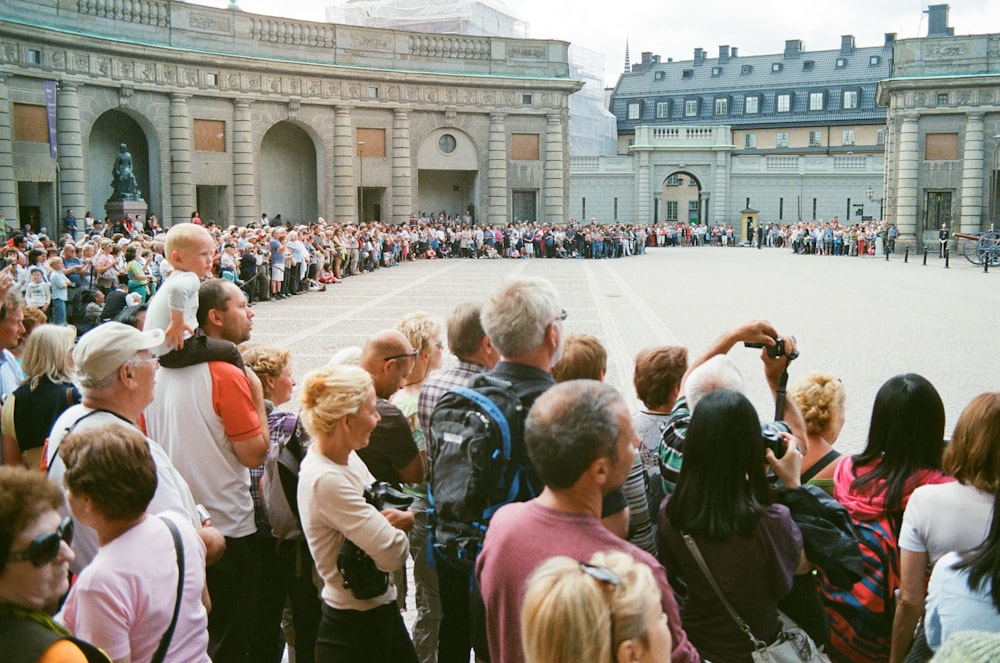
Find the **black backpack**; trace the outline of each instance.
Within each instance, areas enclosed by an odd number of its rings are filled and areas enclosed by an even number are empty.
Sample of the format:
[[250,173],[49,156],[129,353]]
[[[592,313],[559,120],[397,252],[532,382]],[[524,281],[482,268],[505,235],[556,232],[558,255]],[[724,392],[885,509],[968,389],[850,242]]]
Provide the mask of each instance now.
[[481,547],[487,526],[493,514],[503,505],[533,497],[528,475],[529,466],[523,451],[514,448],[515,443],[522,447],[525,408],[509,382],[487,374],[481,374],[472,378],[467,386],[453,389],[445,393],[434,408],[428,428],[429,486],[428,490],[430,542],[436,552],[450,561],[471,567]]

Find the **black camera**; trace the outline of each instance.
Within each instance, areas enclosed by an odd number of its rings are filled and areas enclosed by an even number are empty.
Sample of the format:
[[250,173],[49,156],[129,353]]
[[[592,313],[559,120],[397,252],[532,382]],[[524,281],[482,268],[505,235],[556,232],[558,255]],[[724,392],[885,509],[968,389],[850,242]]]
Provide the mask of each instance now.
[[[338,552],[337,565],[343,579],[343,586],[351,591],[357,599],[363,600],[375,598],[385,593],[389,585],[389,573],[379,570],[372,558],[352,541],[345,539]],[[377,481],[363,491],[365,500],[379,511],[387,509],[407,510],[414,498],[396,489],[389,482]]]
[[786,433],[791,434],[790,428],[786,422],[782,421],[777,421],[773,422],[765,422],[761,423],[761,436],[766,448],[770,448],[777,459],[782,458],[786,451],[786,442],[780,433]]
[[755,343],[745,342],[743,347],[752,348],[762,348],[766,347],[768,356],[772,358],[778,358],[785,355],[785,348],[784,341],[781,337],[777,337],[774,345],[766,345],[763,343]]

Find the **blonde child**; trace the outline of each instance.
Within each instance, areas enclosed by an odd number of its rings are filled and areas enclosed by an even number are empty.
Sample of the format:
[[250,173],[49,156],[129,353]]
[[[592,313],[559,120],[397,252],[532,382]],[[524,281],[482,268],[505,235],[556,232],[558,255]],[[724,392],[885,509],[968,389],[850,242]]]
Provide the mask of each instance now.
[[199,304],[198,293],[201,281],[211,273],[216,246],[214,239],[204,227],[190,223],[184,223],[170,228],[166,237],[165,254],[173,270],[151,301],[143,329],[162,329],[165,333],[165,343],[153,352],[159,355],[161,365],[170,368],[178,368],[208,361],[225,361],[243,369],[243,364],[235,345],[227,340],[208,338],[198,326],[197,313]]

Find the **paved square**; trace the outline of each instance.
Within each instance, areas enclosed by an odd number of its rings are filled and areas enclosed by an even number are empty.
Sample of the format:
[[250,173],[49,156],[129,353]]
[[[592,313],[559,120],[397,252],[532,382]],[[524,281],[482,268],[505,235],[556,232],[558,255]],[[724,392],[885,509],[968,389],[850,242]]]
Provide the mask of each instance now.
[[[444,317],[461,301],[485,298],[506,275],[545,276],[558,286],[568,315],[565,330],[596,335],[609,349],[608,381],[620,389],[634,408],[638,408],[631,382],[634,355],[645,346],[680,343],[695,357],[726,328],[755,317],[770,320],[782,334],[796,335],[802,355],[792,366],[790,383],[816,369],[840,376],[847,388],[847,421],[836,447],[852,453],[864,446],[873,398],[879,386],[889,377],[908,371],[924,375],[939,389],[946,406],[948,436],[965,404],[977,393],[1000,389],[995,360],[1000,354],[1000,273],[985,274],[958,256],[946,271],[941,260],[931,256],[926,267],[913,255],[907,265],[899,255],[884,259],[794,255],[783,249],[666,248],[649,250],[645,255],[615,260],[475,260],[419,261],[348,279],[322,293],[309,293],[282,302],[257,304],[253,340],[292,348],[295,380],[324,363],[338,348],[361,344],[369,333],[394,325],[404,313],[420,309]],[[774,414],[756,351],[736,347],[731,354],[747,378],[749,394],[764,419]]]

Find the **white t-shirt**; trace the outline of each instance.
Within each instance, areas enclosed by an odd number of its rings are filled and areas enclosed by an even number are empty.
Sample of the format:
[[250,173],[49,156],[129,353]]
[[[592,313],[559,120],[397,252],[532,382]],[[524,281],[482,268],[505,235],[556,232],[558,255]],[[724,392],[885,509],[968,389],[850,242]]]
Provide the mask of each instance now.
[[[147,510],[152,513],[170,511],[187,515],[193,527],[200,527],[200,521],[193,496],[186,482],[174,467],[163,448],[155,441],[146,437],[157,474],[157,489]],[[62,486],[62,478],[65,472],[65,467],[58,453],[61,442],[71,427],[74,433],[100,427],[112,423],[135,427],[125,420],[109,412],[100,411],[78,404],[67,409],[54,423],[46,451],[46,461],[49,468],[49,478]],[[73,549],[76,556],[69,566],[77,574],[94,559],[98,549],[97,533],[88,526],[82,524],[74,518],[74,528]]]
[[983,542],[988,534],[993,512],[994,494],[981,492],[970,485],[965,485],[956,481],[942,484],[925,485],[914,490],[906,507],[898,542],[899,548],[913,552],[927,552],[932,566],[948,552],[969,550]]
[[[170,314],[173,309],[183,311],[185,324],[192,329],[198,329],[197,314],[199,303],[198,293],[200,286],[200,280],[193,272],[179,271],[173,271],[165,280],[151,300],[147,312],[144,325],[144,330],[158,329],[165,331],[170,323]],[[152,351],[157,355],[162,355],[168,352],[166,342]],[[191,334],[185,334],[185,338],[189,338]]]
[[[143,521],[103,546],[93,561],[80,575],[69,594],[60,616],[61,620],[75,636],[104,650],[113,661],[129,657],[133,663],[145,663],[150,661],[171,621],[177,597],[178,568],[175,548],[170,531],[160,517],[147,514]],[[185,573],[178,619],[165,660],[189,663],[211,663],[208,654],[208,616],[201,599],[205,583],[206,546],[182,514],[163,514],[176,524],[181,535]]]

